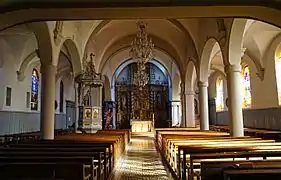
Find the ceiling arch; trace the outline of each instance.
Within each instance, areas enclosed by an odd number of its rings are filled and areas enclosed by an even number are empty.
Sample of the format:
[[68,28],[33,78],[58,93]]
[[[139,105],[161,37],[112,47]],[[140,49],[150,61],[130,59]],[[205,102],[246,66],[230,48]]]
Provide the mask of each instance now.
[[[169,43],[179,57],[181,57],[177,59],[182,61],[182,64],[187,63],[183,61],[185,61],[187,56],[192,56],[190,57],[196,58],[197,52],[195,48],[194,43],[190,35],[187,35],[188,31],[184,30],[184,27],[180,25],[180,23],[176,24],[177,21],[172,23],[171,24],[171,20],[160,19],[162,20],[143,20],[148,23],[147,32],[151,38],[153,36],[163,40]],[[88,45],[93,44],[90,46],[86,47],[85,52],[95,51],[97,67],[102,57],[110,46],[121,39],[133,34],[136,34],[138,30],[138,27],[136,27],[136,20],[113,20],[111,21],[105,21],[101,22],[98,26],[100,30],[95,30],[94,34],[89,40]],[[152,39],[154,43],[154,38],[152,38]]]
[[[121,39],[113,44],[104,51],[106,52],[101,58],[100,66],[97,66],[98,70],[98,72],[101,72],[104,67],[104,66],[108,60],[112,57],[118,52],[123,50],[128,49],[132,46],[130,45],[135,35],[130,35],[126,37]],[[172,46],[165,41],[157,37],[153,36],[151,36],[155,45],[155,49],[157,49],[165,53],[170,56],[172,61],[176,64],[179,70],[180,74],[183,72],[183,67],[181,63],[179,55],[176,52]]]

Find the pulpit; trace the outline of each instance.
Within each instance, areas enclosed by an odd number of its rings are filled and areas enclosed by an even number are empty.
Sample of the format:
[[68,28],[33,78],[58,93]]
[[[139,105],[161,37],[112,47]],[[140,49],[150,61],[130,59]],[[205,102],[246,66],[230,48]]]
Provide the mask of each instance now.
[[153,130],[153,121],[146,121],[134,119],[135,120],[131,120],[131,131],[134,132],[152,132]]
[[76,76],[75,80],[78,85],[78,95],[79,113],[78,126],[79,130],[81,130],[89,132],[95,132],[98,130],[102,129],[102,112],[101,91],[103,84],[103,82],[101,74],[95,71],[95,67],[93,61],[93,54],[90,54],[90,60],[84,59],[83,62],[83,66],[82,73],[77,76]]
[[101,108],[99,107],[95,107],[79,106],[79,125],[80,129],[82,129],[91,132],[91,131],[95,131],[101,129],[102,129],[102,119]]

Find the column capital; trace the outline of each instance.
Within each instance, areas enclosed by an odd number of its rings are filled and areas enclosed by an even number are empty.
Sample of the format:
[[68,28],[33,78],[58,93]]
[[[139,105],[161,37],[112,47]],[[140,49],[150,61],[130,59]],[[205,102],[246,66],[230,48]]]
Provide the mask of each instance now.
[[208,87],[208,82],[203,82],[199,81],[198,84],[199,87]]
[[232,65],[230,64],[225,66],[225,71],[226,73],[235,72],[241,72],[241,65],[240,64],[236,64]]
[[195,92],[193,91],[187,91],[186,90],[185,95],[195,95]]
[[55,72],[54,76],[56,74],[57,68],[55,65],[51,64],[41,64],[40,71],[41,73],[44,73],[45,70],[49,71],[47,70],[55,71]]

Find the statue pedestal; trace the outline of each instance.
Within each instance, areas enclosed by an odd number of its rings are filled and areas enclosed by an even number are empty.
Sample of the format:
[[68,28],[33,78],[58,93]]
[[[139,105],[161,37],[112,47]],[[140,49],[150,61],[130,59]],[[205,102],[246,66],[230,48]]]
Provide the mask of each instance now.
[[134,132],[152,132],[153,130],[153,125],[152,121],[146,121],[136,120],[132,120],[131,123],[131,131]]

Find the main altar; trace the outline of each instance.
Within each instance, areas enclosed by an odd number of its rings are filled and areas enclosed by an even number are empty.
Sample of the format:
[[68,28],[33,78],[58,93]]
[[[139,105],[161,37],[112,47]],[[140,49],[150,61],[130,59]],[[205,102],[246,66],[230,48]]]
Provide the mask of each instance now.
[[136,36],[132,42],[132,47],[130,51],[130,56],[133,62],[127,65],[118,74],[115,78],[116,82],[115,86],[116,114],[116,129],[131,129],[132,132],[149,132],[153,131],[154,127],[167,127],[165,123],[168,118],[169,112],[168,103],[169,95],[168,76],[158,65],[151,62],[150,60],[153,60],[153,53],[154,45],[146,30],[147,23],[141,21],[137,23],[139,29]]
[[152,132],[154,128],[154,114],[152,110],[151,111],[151,107],[149,95],[149,90],[148,86],[146,86],[141,88],[137,87],[139,89],[135,89],[135,91],[133,91],[132,104],[132,112],[131,127],[131,131],[134,132]]

